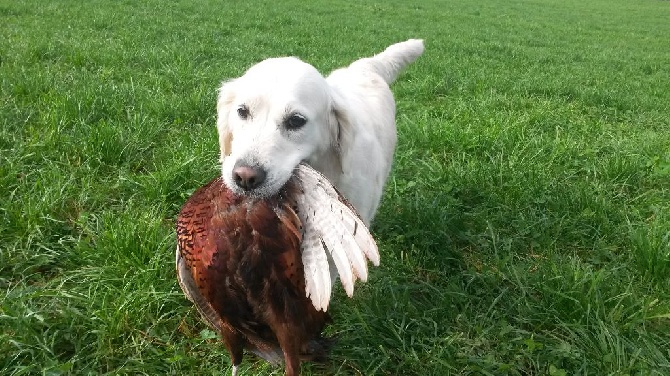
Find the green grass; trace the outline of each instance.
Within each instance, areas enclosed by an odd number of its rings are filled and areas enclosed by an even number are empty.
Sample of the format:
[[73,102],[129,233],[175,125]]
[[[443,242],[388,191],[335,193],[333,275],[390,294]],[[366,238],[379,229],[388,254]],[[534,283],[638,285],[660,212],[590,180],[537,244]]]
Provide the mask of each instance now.
[[[340,339],[328,366],[303,365],[304,374],[385,375],[505,374],[518,375],[670,375],[670,3],[662,1],[547,0],[485,1],[378,1],[285,2],[145,1],[0,1],[0,374],[227,374],[229,357],[179,290],[174,273],[174,217],[191,191],[217,174],[217,142],[214,124],[216,88],[223,79],[238,76],[251,64],[269,56],[298,55],[325,72],[375,52],[396,41],[417,37],[426,39],[426,53],[394,86],[398,110],[399,143],[394,170],[373,228],[382,252],[382,264],[351,301],[338,289],[330,332]],[[248,355],[243,365],[244,375],[282,374]]]

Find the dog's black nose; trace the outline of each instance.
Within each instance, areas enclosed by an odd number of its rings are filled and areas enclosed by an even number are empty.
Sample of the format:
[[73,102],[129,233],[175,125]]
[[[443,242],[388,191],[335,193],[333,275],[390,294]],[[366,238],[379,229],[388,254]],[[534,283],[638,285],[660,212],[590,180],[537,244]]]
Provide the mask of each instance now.
[[233,179],[236,184],[241,188],[245,190],[251,190],[261,185],[264,181],[267,175],[264,169],[257,167],[253,167],[243,164],[237,163],[233,170]]

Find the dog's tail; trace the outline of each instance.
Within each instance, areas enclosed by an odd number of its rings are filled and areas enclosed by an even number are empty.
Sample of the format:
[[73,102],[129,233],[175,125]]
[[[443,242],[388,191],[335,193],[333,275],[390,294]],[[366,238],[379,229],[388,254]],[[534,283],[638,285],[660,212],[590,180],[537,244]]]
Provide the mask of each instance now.
[[411,39],[406,41],[394,44],[388,47],[382,52],[372,57],[360,59],[351,64],[352,67],[373,71],[382,77],[389,85],[394,82],[399,73],[407,66],[416,60],[423,53],[424,49],[423,40],[417,39]]

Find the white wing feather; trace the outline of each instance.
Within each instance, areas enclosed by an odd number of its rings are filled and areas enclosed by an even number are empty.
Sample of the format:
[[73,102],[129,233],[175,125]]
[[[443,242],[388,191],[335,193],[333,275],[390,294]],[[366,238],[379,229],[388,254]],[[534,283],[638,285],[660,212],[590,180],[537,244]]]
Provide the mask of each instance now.
[[[333,199],[327,200],[334,208],[331,207],[333,214],[338,213],[341,215],[341,223],[345,226],[349,233],[353,235],[359,249],[364,252],[365,257],[371,261],[375,266],[379,266],[379,255],[376,243],[365,224],[356,212],[337,198],[341,197],[337,191],[330,183],[325,176],[307,166],[302,173],[311,175],[311,179],[317,182],[317,186],[325,191],[325,193]],[[315,199],[324,200],[323,196]]]
[[326,252],[323,248],[320,238],[311,229],[307,221],[303,221],[303,226],[304,232],[301,247],[306,285],[306,294],[311,300],[316,309],[325,311],[327,309],[330,296],[332,283],[329,271],[329,264]]
[[[331,254],[336,253],[339,257],[346,256],[350,265],[347,269],[353,272],[353,278],[349,277],[347,271],[344,272],[348,275],[343,275],[340,267],[337,268],[340,274],[341,279],[350,298],[353,293],[353,284],[356,278],[367,281],[367,260],[363,252],[361,252],[352,232],[355,226],[350,223],[353,219],[351,209],[336,199],[326,198],[324,203],[324,198],[319,195],[320,187],[306,194],[312,196],[313,202],[319,202],[317,209],[317,218],[321,219],[324,223],[318,225],[318,229],[326,229],[330,231],[322,231],[323,240]],[[348,287],[350,279],[351,283],[350,290]]]
[[298,206],[297,214],[303,225],[302,257],[305,273],[306,293],[317,310],[327,310],[331,295],[332,285],[338,276],[348,296],[352,296],[356,279],[367,281],[368,275],[367,260],[371,261],[375,266],[379,266],[379,255],[377,246],[368,229],[353,208],[343,202],[343,198],[324,176],[305,164],[300,164],[294,173],[302,188],[296,199]]

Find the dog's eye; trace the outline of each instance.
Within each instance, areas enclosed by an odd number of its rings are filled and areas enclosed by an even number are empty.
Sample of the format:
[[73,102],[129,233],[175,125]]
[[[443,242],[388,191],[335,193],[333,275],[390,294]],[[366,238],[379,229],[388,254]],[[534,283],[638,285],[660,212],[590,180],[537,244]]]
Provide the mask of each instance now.
[[250,113],[248,108],[246,105],[242,105],[237,108],[237,111],[238,115],[241,119],[245,120],[249,117]]
[[293,114],[285,120],[285,124],[284,124],[287,129],[292,130],[298,129],[305,125],[307,121],[307,119],[303,116],[299,114]]

